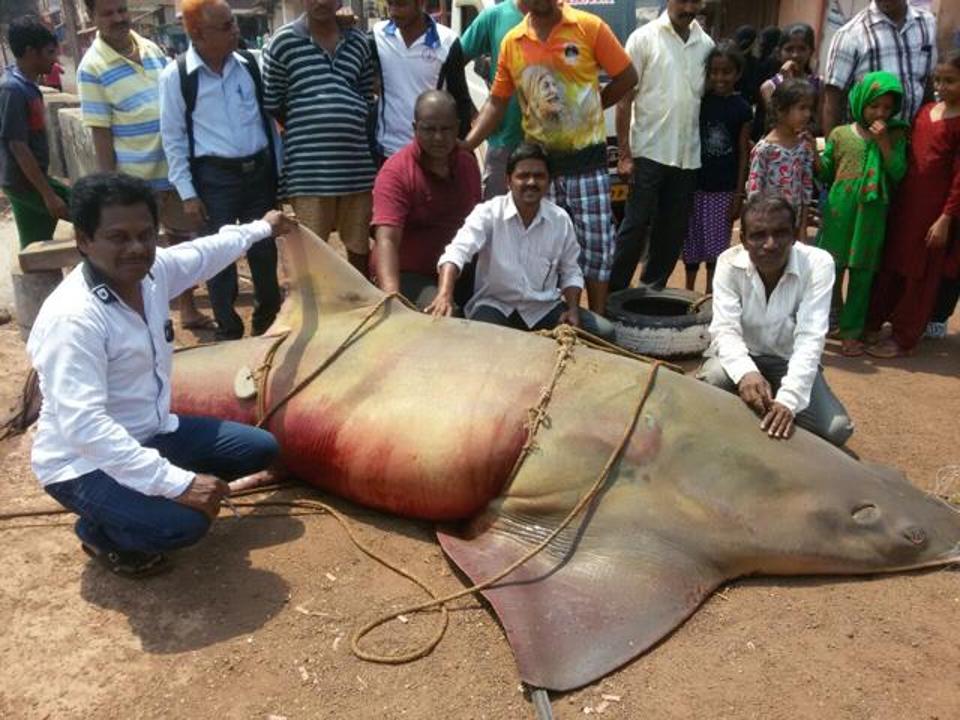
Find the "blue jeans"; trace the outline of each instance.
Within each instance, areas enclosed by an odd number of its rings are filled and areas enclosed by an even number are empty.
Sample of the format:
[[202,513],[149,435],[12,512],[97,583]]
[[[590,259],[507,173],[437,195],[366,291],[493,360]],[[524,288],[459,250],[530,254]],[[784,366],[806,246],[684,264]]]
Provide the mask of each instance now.
[[[162,552],[195,544],[208,532],[211,521],[201,512],[164,497],[149,496],[122,485],[100,469],[74,479],[47,485],[45,490],[63,506],[79,515],[75,528],[81,542],[105,552],[121,551]],[[153,448],[174,465],[193,472],[215,475],[227,481],[266,469],[279,453],[279,447],[273,436],[265,430],[233,422],[201,417],[180,416],[179,428],[173,433],[159,434],[143,444]]]
[[[567,308],[566,304],[561,302],[552,309],[548,314],[532,327],[528,326],[516,310],[508,316],[491,306],[480,304],[474,310],[471,320],[502,326],[524,331],[553,330],[559,323],[560,318]],[[584,308],[579,309],[582,330],[601,338],[612,342],[615,338],[615,328],[609,320]]]

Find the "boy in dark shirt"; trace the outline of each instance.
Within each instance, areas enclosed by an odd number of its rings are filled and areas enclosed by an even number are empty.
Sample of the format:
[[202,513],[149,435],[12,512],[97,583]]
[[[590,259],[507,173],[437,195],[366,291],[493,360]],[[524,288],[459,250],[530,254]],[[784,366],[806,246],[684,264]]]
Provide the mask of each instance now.
[[9,23],[8,42],[16,60],[3,74],[0,84],[0,186],[11,204],[22,248],[35,241],[51,239],[59,218],[68,219],[68,189],[48,176],[49,150],[45,127],[45,113],[42,93],[36,83],[37,77],[50,71],[57,59],[58,45],[54,34],[36,17],[26,16]]

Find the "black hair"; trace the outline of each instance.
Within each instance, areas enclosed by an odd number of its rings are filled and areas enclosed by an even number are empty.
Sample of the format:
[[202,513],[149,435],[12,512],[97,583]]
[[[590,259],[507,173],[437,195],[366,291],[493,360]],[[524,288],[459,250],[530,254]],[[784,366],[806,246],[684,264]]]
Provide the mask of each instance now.
[[791,79],[785,81],[776,87],[771,97],[771,104],[773,120],[775,122],[792,107],[809,98],[815,101],[816,97],[816,90],[810,82],[804,79]]
[[748,226],[747,219],[748,215],[755,214],[765,215],[778,212],[785,212],[789,214],[791,227],[797,227],[797,212],[795,207],[781,196],[768,193],[756,193],[749,196],[743,206],[740,220],[742,232],[746,235]]
[[757,31],[752,25],[742,25],[734,31],[733,39],[741,51],[741,52],[746,53],[756,41],[757,37]]
[[508,159],[506,167],[506,174],[511,176],[519,162],[526,160],[541,160],[546,166],[548,174],[552,174],[550,160],[549,156],[544,148],[540,145],[536,143],[526,142],[521,142],[511,153]]
[[743,53],[735,42],[730,40],[723,40],[712,49],[707,56],[704,64],[705,72],[709,73],[710,68],[712,61],[716,58],[725,58],[731,61],[734,65],[738,73],[742,74],[745,68],[746,61]]
[[[794,37],[800,35],[803,41],[811,51],[811,60],[816,47],[816,36],[814,30],[809,24],[799,22],[790,25],[783,29],[781,38],[778,44],[778,50],[780,50]],[[809,62],[803,69],[805,73],[810,74],[813,72]]]
[[960,48],[949,50],[943,57],[938,59],[937,65],[949,65],[960,72]]
[[8,44],[15,58],[22,58],[28,49],[32,48],[41,50],[51,45],[57,45],[58,41],[53,33],[37,16],[28,15],[16,19],[10,22],[7,35]]
[[761,59],[771,56],[779,46],[782,37],[782,33],[779,27],[773,26],[768,26],[762,30],[760,34],[759,55]]
[[72,222],[77,230],[92,238],[99,227],[103,208],[109,206],[130,206],[142,203],[149,208],[155,227],[158,223],[158,210],[155,196],[149,185],[144,180],[122,173],[108,172],[88,175],[77,181],[71,189],[70,214]]

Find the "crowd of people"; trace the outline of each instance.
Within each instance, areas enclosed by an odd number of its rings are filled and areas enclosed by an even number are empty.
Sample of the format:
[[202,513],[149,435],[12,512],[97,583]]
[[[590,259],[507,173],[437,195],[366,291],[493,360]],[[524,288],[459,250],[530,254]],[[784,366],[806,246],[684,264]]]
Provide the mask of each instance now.
[[[0,183],[13,208],[21,245],[50,238],[58,218],[73,218],[83,262],[46,301],[27,345],[45,397],[33,457],[36,473],[50,494],[82,517],[76,529],[86,551],[120,573],[136,575],[158,570],[164,551],[197,541],[228,490],[222,479],[263,468],[277,452],[269,434],[232,424],[170,415],[169,379],[173,334],[165,303],[177,296],[183,327],[214,330],[217,339],[238,339],[247,332],[237,311],[237,255],[246,254],[255,288],[251,333],[265,333],[282,304],[275,237],[294,221],[273,208],[286,201],[300,222],[325,240],[336,229],[352,266],[387,292],[400,292],[426,312],[535,331],[566,323],[612,338],[613,326],[603,317],[609,292],[630,287],[642,262],[641,284],[663,289],[682,257],[689,289],[704,265],[715,303],[710,345],[698,378],[740,395],[772,438],[788,438],[796,423],[841,446],[854,430],[849,416],[823,379],[820,363],[828,331],[839,333],[844,354],[894,357],[911,353],[924,334],[940,335],[960,291],[960,252],[954,219],[960,212],[960,53],[937,57],[935,17],[903,0],[874,0],[835,35],[822,76],[815,70],[816,35],[810,26],[738,31],[732,40],[714,41],[700,25],[701,0],[668,0],[660,17],[634,30],[624,46],[601,18],[558,0],[507,0],[482,11],[461,37],[425,13],[423,0],[389,0],[389,17],[362,33],[334,0],[304,0],[304,14],[275,32],[258,59],[238,46],[238,27],[227,0],[184,0],[180,8],[190,47],[174,59],[132,29],[126,0],[84,0],[98,34],[76,70],[84,124],[91,129],[98,172],[67,188],[49,176],[43,100],[35,80],[53,69],[58,49],[53,33],[32,17],[11,22],[8,36],[16,61],[0,82]],[[614,224],[604,111],[614,107],[619,172],[631,184],[622,221]],[[464,65],[490,56],[489,97],[478,111],[470,101]],[[191,286],[206,280],[213,318],[197,309]],[[482,169],[474,151],[487,143]],[[741,242],[730,246],[738,219]]]

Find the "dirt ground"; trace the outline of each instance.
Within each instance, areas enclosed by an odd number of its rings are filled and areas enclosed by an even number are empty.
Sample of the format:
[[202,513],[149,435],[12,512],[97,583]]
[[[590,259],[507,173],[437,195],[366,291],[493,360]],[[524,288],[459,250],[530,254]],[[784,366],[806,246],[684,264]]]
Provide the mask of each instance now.
[[[464,601],[453,611],[447,636],[431,656],[406,666],[365,664],[351,655],[349,637],[357,623],[420,598],[414,587],[360,555],[328,515],[290,515],[265,507],[238,521],[225,513],[204,543],[176,555],[172,573],[136,583],[113,577],[85,559],[65,517],[0,522],[0,627],[0,718],[254,718],[262,720],[321,718],[531,718],[536,716],[520,685],[509,647],[492,613],[479,601]],[[947,720],[960,717],[960,648],[955,627],[960,623],[960,591],[955,570],[943,570],[853,579],[755,579],[733,583],[712,598],[686,623],[652,651],[589,688],[552,697],[555,717],[752,719]],[[919,487],[960,486],[960,333],[955,320],[948,340],[925,343],[915,358],[895,361],[841,358],[834,349],[826,355],[827,377],[858,425],[851,447],[865,459],[903,468]],[[444,592],[461,588],[462,580],[442,556],[429,524],[396,519],[325,497],[342,510],[371,545],[397,560]],[[0,444],[0,513],[51,505],[29,471],[30,434]],[[0,412],[12,404],[28,366],[14,324],[0,326]],[[425,614],[373,636],[382,650],[428,635],[437,617]],[[317,497],[313,490],[297,489],[276,492],[277,498]]]

